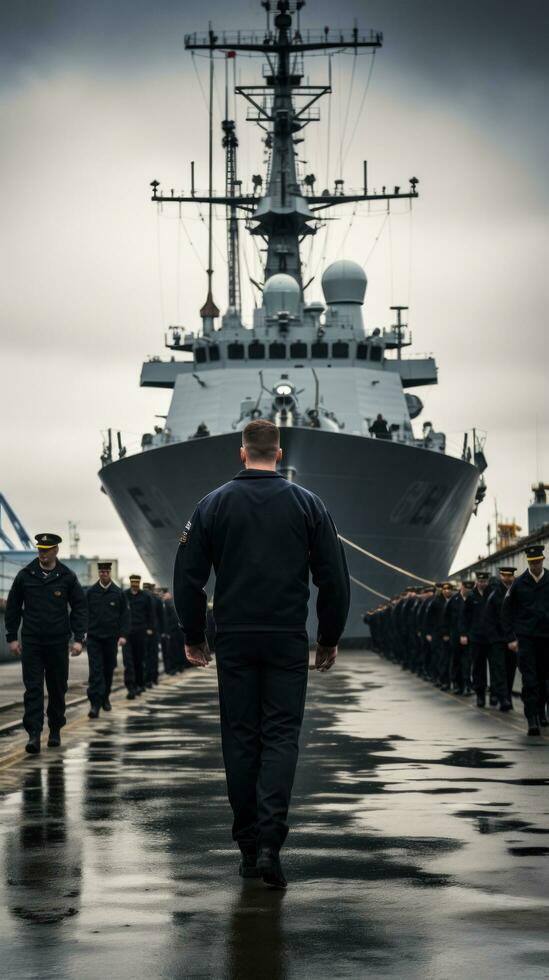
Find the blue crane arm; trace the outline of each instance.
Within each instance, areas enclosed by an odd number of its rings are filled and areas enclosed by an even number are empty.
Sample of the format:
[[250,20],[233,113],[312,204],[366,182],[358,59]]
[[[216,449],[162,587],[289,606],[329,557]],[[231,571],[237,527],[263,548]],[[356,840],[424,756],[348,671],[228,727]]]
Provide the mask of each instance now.
[[[24,549],[33,549],[33,544],[31,539],[26,530],[2,493],[0,495],[0,514],[3,507]],[[9,550],[16,550],[10,539],[0,527],[0,538],[6,545]]]

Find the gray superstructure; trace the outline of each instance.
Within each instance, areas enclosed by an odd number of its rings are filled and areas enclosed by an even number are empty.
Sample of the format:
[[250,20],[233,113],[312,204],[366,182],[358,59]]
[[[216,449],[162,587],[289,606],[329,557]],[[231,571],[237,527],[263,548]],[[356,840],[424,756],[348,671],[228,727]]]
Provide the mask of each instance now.
[[[427,422],[415,433],[411,422],[422,412],[422,402],[410,389],[438,383],[435,359],[402,356],[411,341],[401,317],[404,308],[394,308],[396,324],[386,330],[367,330],[361,314],[368,280],[360,264],[345,259],[331,263],[322,275],[322,300],[305,302],[300,242],[317,230],[317,213],[341,203],[416,198],[418,180],[412,177],[408,189],[368,193],[366,165],[362,192],[346,194],[340,181],[332,193],[314,193],[314,175],[298,176],[293,146],[299,132],[313,119],[311,107],[330,87],[303,85],[303,55],[310,51],[381,46],[380,33],[302,32],[295,18],[303,4],[282,1],[266,5],[269,29],[263,34],[187,36],[186,48],[228,52],[253,51],[264,55],[266,63],[262,85],[236,87],[248,100],[267,134],[265,141],[270,158],[264,195],[261,176],[253,177],[253,192],[245,195],[236,176],[236,133],[229,119],[222,123],[228,170],[224,197],[218,197],[209,192],[164,196],[157,181],[153,181],[153,201],[198,201],[227,207],[229,278],[229,306],[221,321],[212,294],[211,235],[207,299],[201,311],[202,331],[196,334],[172,327],[166,345],[174,352],[169,360],[153,358],[142,366],[141,386],[174,389],[165,426],[143,436],[141,452],[128,457],[119,436],[120,459],[112,461],[112,440],[104,447],[101,481],[156,582],[170,583],[179,534],[199,498],[237,472],[240,431],[251,418],[273,419],[282,428],[283,474],[318,493],[325,500],[343,537],[369,553],[369,557],[349,545],[348,554],[353,580],[352,606],[347,635],[353,639],[363,635],[362,612],[383,597],[401,590],[411,578],[437,579],[447,574],[472,512],[485,493],[482,474],[486,462],[476,436],[464,438],[462,458],[447,455],[445,436]],[[250,233],[260,235],[266,246],[265,279],[260,286],[262,301],[248,327],[241,320],[237,212],[245,212]],[[270,8],[277,10],[271,30]]]

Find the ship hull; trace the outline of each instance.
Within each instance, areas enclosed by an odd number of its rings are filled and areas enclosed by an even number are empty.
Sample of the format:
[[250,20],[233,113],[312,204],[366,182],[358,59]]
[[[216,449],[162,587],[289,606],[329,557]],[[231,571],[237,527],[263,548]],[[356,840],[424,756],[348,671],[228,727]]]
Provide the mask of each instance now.
[[[351,576],[364,584],[353,582],[351,608],[345,635],[347,642],[361,641],[367,632],[362,621],[363,612],[383,601],[376,593],[389,597],[421,578],[435,581],[447,575],[472,511],[480,472],[469,463],[435,452],[380,440],[302,428],[282,429],[283,466],[293,468],[293,480],[321,496],[335,521],[340,535],[402,570],[397,571],[345,545]],[[240,433],[233,433],[159,447],[112,463],[103,468],[98,476],[154,580],[161,585],[171,585],[174,559],[181,531],[198,501],[215,487],[231,479],[239,469]],[[309,631],[314,637],[314,597],[312,593]]]

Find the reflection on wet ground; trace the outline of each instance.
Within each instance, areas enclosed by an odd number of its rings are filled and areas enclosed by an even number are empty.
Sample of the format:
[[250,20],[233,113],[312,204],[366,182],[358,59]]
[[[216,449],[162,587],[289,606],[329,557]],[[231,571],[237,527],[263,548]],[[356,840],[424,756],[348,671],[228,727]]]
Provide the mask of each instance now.
[[444,697],[370,654],[346,654],[331,675],[312,675],[285,864],[291,884],[286,894],[269,891],[259,881],[238,879],[220,751],[214,671],[194,671],[173,686],[157,688],[143,704],[120,705],[93,729],[87,722],[67,735],[64,750],[20,763],[20,775],[0,772],[0,937],[3,977],[65,980],[98,978],[226,978],[230,980],[302,980],[347,977],[449,978],[465,972],[478,976],[539,978],[549,956],[549,847],[540,835],[549,834],[545,739],[535,744],[511,725]]

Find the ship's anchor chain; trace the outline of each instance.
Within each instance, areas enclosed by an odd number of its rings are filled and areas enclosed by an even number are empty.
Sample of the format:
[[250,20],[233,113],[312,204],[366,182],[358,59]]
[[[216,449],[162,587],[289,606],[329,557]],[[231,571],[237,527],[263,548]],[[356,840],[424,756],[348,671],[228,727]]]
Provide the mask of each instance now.
[[[428,585],[435,585],[433,581],[426,578],[392,563],[363,548],[349,539],[339,534],[339,538],[343,543],[356,550],[367,557],[413,580],[422,582]],[[368,591],[388,601],[390,597],[380,593],[354,577],[350,576],[351,581]]]

